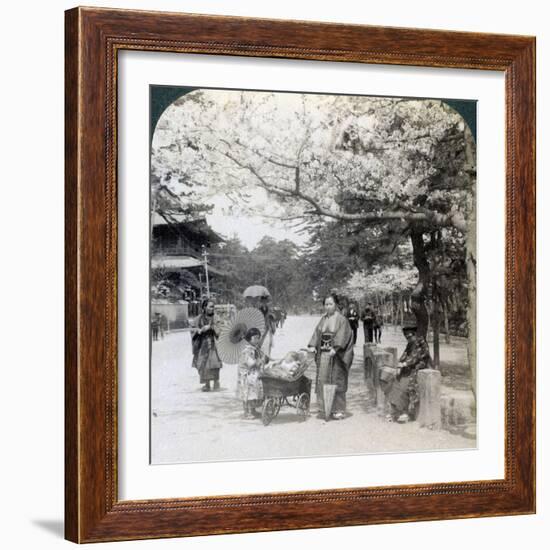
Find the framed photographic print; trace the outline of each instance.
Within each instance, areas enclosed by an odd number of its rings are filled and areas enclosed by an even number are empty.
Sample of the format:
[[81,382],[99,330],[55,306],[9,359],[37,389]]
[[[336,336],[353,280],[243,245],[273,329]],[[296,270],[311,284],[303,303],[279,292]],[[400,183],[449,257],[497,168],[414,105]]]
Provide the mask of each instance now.
[[75,543],[515,514],[534,512],[535,279],[534,38],[527,37],[85,8],[66,12],[66,537]]

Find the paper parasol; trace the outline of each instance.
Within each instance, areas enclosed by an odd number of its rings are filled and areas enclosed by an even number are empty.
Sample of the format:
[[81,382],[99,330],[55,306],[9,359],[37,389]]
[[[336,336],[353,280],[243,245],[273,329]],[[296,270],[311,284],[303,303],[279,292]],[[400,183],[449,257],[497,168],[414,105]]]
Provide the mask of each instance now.
[[235,364],[239,362],[241,353],[247,343],[244,337],[249,329],[255,327],[263,334],[265,327],[265,321],[262,312],[255,308],[244,308],[238,312],[234,320],[223,329],[217,342],[217,347],[220,358],[224,363],[231,364]]
[[248,287],[247,287],[243,293],[243,297],[247,298],[248,297],[252,298],[265,297],[271,297],[269,290],[265,286],[259,285],[253,285]]

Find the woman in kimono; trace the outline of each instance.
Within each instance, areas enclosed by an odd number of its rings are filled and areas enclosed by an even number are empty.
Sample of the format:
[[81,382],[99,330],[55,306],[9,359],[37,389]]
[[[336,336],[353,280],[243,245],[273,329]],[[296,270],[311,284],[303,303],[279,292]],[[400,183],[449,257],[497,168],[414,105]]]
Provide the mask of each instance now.
[[202,314],[194,320],[194,325],[191,330],[192,337],[193,359],[192,365],[199,372],[200,378],[200,383],[203,384],[202,391],[206,392],[211,390],[210,382],[214,382],[213,390],[217,392],[220,388],[219,377],[219,372],[222,367],[222,363],[218,354],[216,345],[216,341],[219,336],[219,329],[214,314],[214,302],[210,300],[205,300],[202,305]]
[[245,339],[247,343],[241,354],[238,371],[238,375],[237,394],[243,403],[244,417],[247,418],[258,415],[255,408],[262,405],[263,397],[263,386],[260,376],[262,367],[268,360],[267,356],[261,351],[260,346],[261,333],[258,329],[253,327],[246,332]]
[[271,309],[270,309],[268,297],[261,297],[259,309],[263,313],[265,324],[265,332],[260,338],[260,342],[259,344],[262,351],[266,356],[270,357],[272,349],[274,336],[277,328],[277,324],[275,316]]
[[338,302],[336,295],[332,294],[325,298],[324,303],[325,314],[319,322],[312,336],[308,347],[315,350],[317,367],[316,386],[317,400],[321,415],[325,415],[323,388],[325,384],[336,384],[336,390],[331,412],[331,417],[338,420],[345,419],[346,403],[346,395],[348,384],[348,375],[353,359],[353,334],[348,320],[337,310]]
[[416,418],[419,402],[417,376],[418,370],[429,368],[433,366],[428,344],[425,338],[417,335],[417,326],[408,326],[403,328],[403,333],[407,341],[407,346],[399,360],[400,364],[395,375],[390,374],[387,369],[381,376],[382,388],[391,407],[391,412],[387,417],[387,421],[396,421],[400,423],[404,423]]
[[252,307],[258,309],[262,314],[264,318],[265,327],[263,332],[260,337],[259,347],[266,356],[270,357],[271,355],[273,345],[274,335],[277,329],[277,325],[276,318],[270,306],[270,300],[269,296],[263,296],[259,297],[247,296],[245,299],[245,307]]

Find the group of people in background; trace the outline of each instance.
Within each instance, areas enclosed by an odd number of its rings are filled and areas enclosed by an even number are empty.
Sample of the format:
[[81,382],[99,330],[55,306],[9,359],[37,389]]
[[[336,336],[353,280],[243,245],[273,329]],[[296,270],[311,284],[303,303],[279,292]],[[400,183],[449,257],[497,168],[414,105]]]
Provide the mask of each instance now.
[[152,340],[157,341],[164,338],[164,334],[168,328],[167,318],[159,312],[155,312],[152,317],[151,322]]
[[[308,343],[308,349],[315,354],[316,370],[315,389],[319,415],[325,417],[324,387],[327,383],[336,386],[330,416],[337,421],[346,418],[346,397],[349,374],[353,361],[359,321],[363,323],[366,343],[380,343],[383,321],[369,302],[360,313],[354,303],[342,308],[337,294],[329,294],[323,301],[324,313],[317,325]],[[391,405],[391,412],[388,419],[401,422],[414,419],[418,401],[416,374],[418,370],[432,366],[428,345],[425,338],[416,334],[416,327],[405,327],[403,332],[408,343],[399,361],[397,372],[386,370],[382,373],[381,384]],[[249,329],[244,336],[246,344],[241,354],[238,375],[237,394],[243,403],[245,418],[258,415],[256,408],[262,404],[263,397],[261,378],[261,368],[269,361],[273,339],[278,324],[266,300],[258,305],[265,318],[265,329],[263,334],[256,328]],[[192,325],[193,366],[198,371],[203,391],[218,391],[220,387],[220,371],[222,364],[215,343],[221,332],[214,314],[214,302],[206,299],[202,305],[202,312]]]
[[353,333],[353,342],[356,343],[357,339],[357,333],[360,320],[363,324],[364,336],[365,343],[381,343],[382,330],[383,324],[383,317],[373,306],[369,301],[360,313],[359,310],[355,303],[350,303],[346,312],[346,308],[343,308]]

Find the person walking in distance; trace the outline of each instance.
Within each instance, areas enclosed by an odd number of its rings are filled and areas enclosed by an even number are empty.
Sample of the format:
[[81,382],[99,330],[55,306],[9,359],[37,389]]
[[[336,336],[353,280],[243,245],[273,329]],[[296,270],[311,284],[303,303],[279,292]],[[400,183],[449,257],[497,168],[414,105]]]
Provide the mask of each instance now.
[[347,318],[353,333],[353,345],[355,345],[357,338],[357,333],[359,321],[359,313],[355,304],[352,302],[349,307],[347,313]]
[[218,391],[220,388],[219,378],[222,365],[216,345],[216,341],[219,336],[219,328],[214,313],[214,302],[211,300],[204,300],[202,304],[202,313],[195,321],[191,332],[192,337],[193,360],[192,365],[199,373],[200,379],[200,383],[203,384],[202,391],[206,392],[211,390],[210,382],[214,383],[213,391]]
[[159,337],[160,323],[160,313],[156,312],[153,316],[152,321],[151,319],[152,340],[154,341],[158,341]]
[[380,311],[378,309],[375,314],[374,321],[374,339],[375,343],[380,344],[381,342],[381,338],[383,323],[383,317]]
[[363,324],[365,343],[372,343],[373,341],[374,330],[375,314],[374,310],[370,301],[366,306],[362,313],[361,318]]

